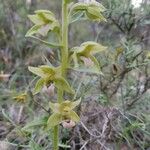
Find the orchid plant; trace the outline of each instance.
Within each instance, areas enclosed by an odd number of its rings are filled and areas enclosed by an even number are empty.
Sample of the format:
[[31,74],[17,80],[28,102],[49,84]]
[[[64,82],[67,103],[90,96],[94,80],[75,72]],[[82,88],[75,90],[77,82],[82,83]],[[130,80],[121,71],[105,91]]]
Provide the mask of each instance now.
[[[106,20],[102,14],[106,9],[100,3],[93,0],[90,1],[74,3],[73,0],[62,0],[62,22],[60,23],[52,12],[48,10],[39,10],[35,11],[35,14],[28,16],[34,25],[29,30],[26,35],[26,37],[30,37],[40,41],[52,48],[58,48],[61,52],[61,56],[60,65],[55,67],[49,63],[46,65],[42,65],[37,67],[29,66],[28,68],[31,72],[39,77],[39,78],[35,85],[35,89],[33,91],[33,95],[37,94],[45,87],[48,89],[52,89],[56,88],[57,94],[57,102],[55,103],[49,102],[49,107],[53,113],[49,117],[47,123],[47,129],[53,129],[53,150],[58,150],[59,140],[59,126],[61,123],[63,127],[68,128],[75,126],[79,121],[80,119],[76,112],[72,110],[80,104],[81,99],[75,101],[73,100],[64,100],[64,92],[69,93],[73,95],[75,94],[75,90],[71,87],[67,79],[67,72],[69,68],[71,68],[77,71],[82,71],[96,73],[101,73],[100,68],[99,62],[97,60],[94,56],[96,54],[105,51],[106,47],[96,42],[90,41],[85,42],[79,46],[72,48],[69,51],[68,44],[68,26],[72,23],[79,20],[86,19],[91,20],[95,22],[106,21]],[[44,40],[47,36],[53,32],[53,36],[56,36],[57,41],[53,42],[48,41]]]

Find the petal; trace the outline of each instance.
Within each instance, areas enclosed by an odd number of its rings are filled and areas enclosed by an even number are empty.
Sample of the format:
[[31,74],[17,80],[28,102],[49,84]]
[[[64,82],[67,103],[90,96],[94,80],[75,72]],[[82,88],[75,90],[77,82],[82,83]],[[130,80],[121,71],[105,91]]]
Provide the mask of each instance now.
[[76,121],[74,122],[79,122],[80,118],[76,113],[77,112],[71,111],[70,112],[70,116],[71,120]]
[[70,110],[71,109],[72,110],[73,109],[80,104],[81,100],[81,97],[80,99],[73,102],[71,102]]
[[55,103],[49,102],[50,109],[52,109],[52,111],[56,113],[60,113],[59,110],[60,104],[59,103]]
[[54,75],[55,73],[56,72],[54,67],[46,65],[43,65],[39,67],[44,73],[45,74],[50,75]]
[[33,91],[34,95],[40,92],[40,91],[44,85],[45,82],[44,79],[42,79],[42,78],[38,80],[35,86],[34,93]]
[[61,115],[56,113],[53,113],[49,118],[47,124],[48,128],[51,128],[61,123],[62,119]]
[[30,66],[29,65],[28,70],[34,74],[35,74],[43,78],[47,77],[46,76],[44,72],[43,72],[41,68],[36,67],[32,67]]

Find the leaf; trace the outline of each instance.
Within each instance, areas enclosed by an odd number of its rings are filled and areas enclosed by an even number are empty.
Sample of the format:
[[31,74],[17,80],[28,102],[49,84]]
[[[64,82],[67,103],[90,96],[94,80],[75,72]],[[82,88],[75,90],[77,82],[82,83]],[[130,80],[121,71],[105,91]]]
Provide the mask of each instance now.
[[70,87],[69,83],[63,78],[61,77],[59,77],[55,79],[54,82],[55,86],[59,89],[63,90],[69,93],[74,94],[74,90]]
[[39,30],[41,26],[39,25],[34,25],[33,27],[29,29],[25,36],[25,37],[29,37],[36,33],[38,33],[38,29]]
[[40,92],[40,91],[44,85],[45,83],[44,78],[43,80],[42,78],[38,80],[35,86],[35,88],[33,94],[34,95]]
[[37,37],[29,35],[26,35],[26,37],[30,37],[39,41],[50,47],[54,48],[57,47],[61,47],[63,46],[57,43],[51,43],[43,40]]
[[47,122],[47,128],[49,129],[59,124],[62,120],[61,114],[55,113],[53,113],[49,118]]
[[43,148],[41,147],[39,147],[41,146],[34,141],[32,139],[29,144],[30,148],[30,150],[43,150]]
[[71,119],[72,120],[76,122],[79,122],[80,118],[74,111],[70,111],[70,115]]
[[24,131],[28,131],[28,129],[35,128],[41,126],[46,126],[47,124],[48,117],[40,117],[42,118],[37,118],[32,121],[24,126],[22,129]]
[[60,147],[67,149],[72,147],[69,145],[67,145],[62,143],[60,144],[59,142],[59,147]]
[[41,68],[36,67],[32,67],[30,66],[29,65],[28,70],[34,74],[35,74],[43,78],[47,77],[46,76],[44,72],[43,72]]
[[40,16],[42,14],[44,18],[49,20],[50,21],[54,21],[55,19],[56,21],[55,16],[51,11],[47,10],[37,10],[34,12]]
[[28,18],[36,25],[40,25],[40,26],[44,24],[45,22],[44,21],[40,16],[36,15],[28,15]]

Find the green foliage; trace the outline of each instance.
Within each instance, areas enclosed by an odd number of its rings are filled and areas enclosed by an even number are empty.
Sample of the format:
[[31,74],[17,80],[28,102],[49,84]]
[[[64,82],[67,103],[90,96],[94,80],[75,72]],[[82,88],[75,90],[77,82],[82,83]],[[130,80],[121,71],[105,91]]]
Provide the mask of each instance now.
[[[106,149],[113,147],[120,149],[127,147],[127,149],[149,149],[149,143],[150,127],[149,118],[149,67],[150,63],[149,54],[149,5],[148,1],[143,1],[140,8],[134,8],[130,0],[101,0],[105,8],[99,3],[83,2],[76,3],[71,0],[65,0],[64,2],[68,7],[68,11],[64,10],[68,20],[60,22],[67,19],[62,19],[60,13],[61,4],[60,0],[49,1],[47,0],[40,2],[40,0],[25,0],[21,1],[15,0],[6,0],[0,2],[0,35],[1,39],[0,44],[0,101],[1,117],[0,124],[1,142],[5,139],[7,144],[14,145],[16,149],[52,149],[52,135],[55,134],[56,139],[54,143],[62,149],[66,149],[71,148],[70,143],[74,143],[75,149],[79,149],[83,146],[89,149],[95,149],[104,145]],[[67,101],[65,99],[77,99],[81,96],[83,103],[75,111],[82,115],[82,121],[78,127],[67,129],[64,127],[71,124],[68,119],[77,120],[76,125],[80,119],[74,111],[69,113],[65,119],[58,112],[56,113],[47,104],[53,100],[54,107]],[[95,45],[107,45],[108,48],[101,51],[100,47],[93,53]],[[57,94],[50,95],[48,90],[53,85],[57,88],[53,91]],[[40,66],[38,67],[29,67],[36,76],[34,76],[27,70],[27,66]],[[101,143],[93,142],[96,137],[100,137]],[[64,35],[68,32],[68,40]],[[25,32],[29,38],[24,38]],[[32,42],[31,38],[39,42]],[[33,11],[40,8],[43,10]],[[58,144],[58,133],[60,142]],[[25,91],[29,91],[29,96]],[[104,136],[100,136],[102,131]],[[30,25],[31,29],[27,32]],[[72,103],[77,101],[68,101]],[[55,127],[55,132],[52,131]],[[107,25],[105,17],[107,18]],[[67,43],[61,41],[67,41]]]

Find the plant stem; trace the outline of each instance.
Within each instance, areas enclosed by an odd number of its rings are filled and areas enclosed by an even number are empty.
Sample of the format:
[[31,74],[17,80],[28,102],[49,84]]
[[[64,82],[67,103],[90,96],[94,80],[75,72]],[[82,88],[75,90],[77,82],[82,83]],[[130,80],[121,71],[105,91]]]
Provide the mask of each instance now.
[[66,74],[66,70],[68,66],[68,4],[64,1],[66,0],[63,0],[62,5],[62,47],[61,51],[62,61],[62,74],[65,78]]
[[53,150],[58,150],[59,138],[59,125],[58,125],[54,127],[53,136]]
[[[61,38],[62,36],[62,40],[61,43],[62,41],[61,57],[61,73],[64,78],[66,77],[66,72],[68,65],[68,5],[66,1],[64,0],[62,0],[62,33]],[[59,141],[59,125],[58,125],[54,127],[53,144],[53,150],[57,150],[60,148],[58,147]],[[63,90],[59,89],[58,90],[57,95],[57,99],[58,103],[61,103],[63,100]]]

